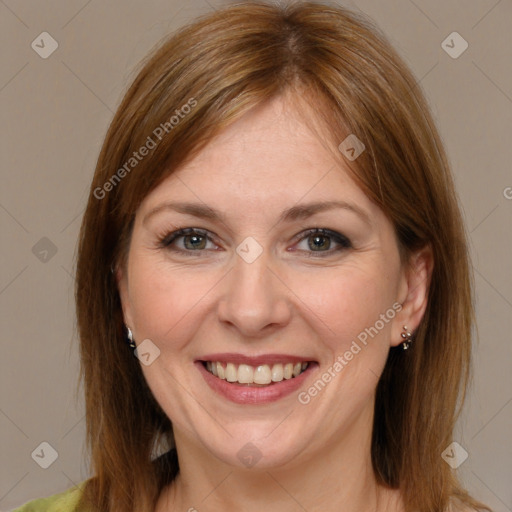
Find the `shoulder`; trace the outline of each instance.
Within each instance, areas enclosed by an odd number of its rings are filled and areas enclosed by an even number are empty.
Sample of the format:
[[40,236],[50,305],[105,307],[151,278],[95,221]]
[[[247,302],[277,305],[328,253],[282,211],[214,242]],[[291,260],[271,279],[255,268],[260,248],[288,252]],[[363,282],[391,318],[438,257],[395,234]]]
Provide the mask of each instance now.
[[77,508],[79,502],[82,495],[82,483],[79,487],[76,486],[63,492],[47,497],[36,499],[28,502],[18,508],[13,510],[12,512],[81,512]]

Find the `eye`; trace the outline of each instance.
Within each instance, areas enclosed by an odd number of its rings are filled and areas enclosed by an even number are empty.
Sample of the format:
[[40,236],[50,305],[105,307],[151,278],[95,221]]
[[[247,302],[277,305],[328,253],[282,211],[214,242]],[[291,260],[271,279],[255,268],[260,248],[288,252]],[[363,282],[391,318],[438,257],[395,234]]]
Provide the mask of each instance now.
[[[217,246],[208,231],[198,228],[182,228],[159,237],[158,247],[163,248],[190,256],[197,255],[206,250],[216,250]],[[335,231],[323,228],[313,228],[299,234],[296,238],[299,242],[298,246],[305,243],[305,247],[299,248],[299,250],[307,254],[308,257],[323,257],[352,247],[350,240],[345,236]],[[209,242],[214,247],[208,247]],[[334,244],[338,246],[332,249]],[[292,252],[297,249],[291,249]]]
[[207,231],[197,228],[184,228],[167,234],[159,239],[159,247],[186,254],[191,255],[192,252],[200,252],[204,250],[215,249],[211,247],[207,247],[208,242],[213,244],[213,240],[208,235]]
[[[322,257],[330,255],[335,252],[347,249],[352,247],[350,240],[345,236],[337,232],[323,228],[314,228],[301,233],[299,240],[301,244],[305,243],[306,247],[301,249],[299,249],[309,253],[313,257]],[[331,251],[331,249],[333,242],[339,246]],[[317,253],[315,255],[311,253]]]

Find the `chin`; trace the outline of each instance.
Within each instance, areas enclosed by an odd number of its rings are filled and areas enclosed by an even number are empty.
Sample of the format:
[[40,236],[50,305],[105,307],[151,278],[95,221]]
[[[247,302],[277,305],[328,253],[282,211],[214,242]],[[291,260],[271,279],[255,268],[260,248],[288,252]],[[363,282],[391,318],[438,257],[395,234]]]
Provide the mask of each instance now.
[[285,466],[290,467],[300,463],[298,459],[311,443],[305,438],[304,433],[296,432],[294,436],[288,428],[282,428],[280,432],[277,426],[282,420],[282,418],[276,421],[266,421],[263,426],[249,426],[240,424],[239,428],[230,430],[231,436],[223,432],[217,442],[211,437],[203,440],[203,445],[217,458],[228,465],[240,468],[250,469],[254,471],[280,468]]

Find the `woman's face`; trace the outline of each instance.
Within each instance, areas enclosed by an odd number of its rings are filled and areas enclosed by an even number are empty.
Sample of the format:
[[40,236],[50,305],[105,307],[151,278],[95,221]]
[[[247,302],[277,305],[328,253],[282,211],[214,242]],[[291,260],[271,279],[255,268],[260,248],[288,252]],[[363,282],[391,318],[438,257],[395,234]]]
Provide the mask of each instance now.
[[[186,442],[203,454],[236,466],[272,467],[299,464],[321,453],[333,453],[343,444],[358,447],[369,446],[375,389],[391,345],[399,345],[406,312],[407,278],[401,263],[392,224],[362,191],[282,97],[247,114],[211,142],[200,154],[150,193],[137,211],[127,262],[118,276],[125,320],[138,344],[142,370],[156,399],[172,421],[177,442]],[[184,234],[175,234],[178,229],[191,230]]]

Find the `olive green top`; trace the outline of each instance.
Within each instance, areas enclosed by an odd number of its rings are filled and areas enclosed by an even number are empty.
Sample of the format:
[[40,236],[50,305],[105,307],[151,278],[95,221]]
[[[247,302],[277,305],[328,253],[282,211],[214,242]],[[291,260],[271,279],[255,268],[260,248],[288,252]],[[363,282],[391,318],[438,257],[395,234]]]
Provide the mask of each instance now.
[[76,508],[82,494],[82,483],[78,487],[74,487],[58,494],[43,498],[39,498],[28,502],[18,508],[13,510],[12,512],[82,512],[83,508],[80,510]]

